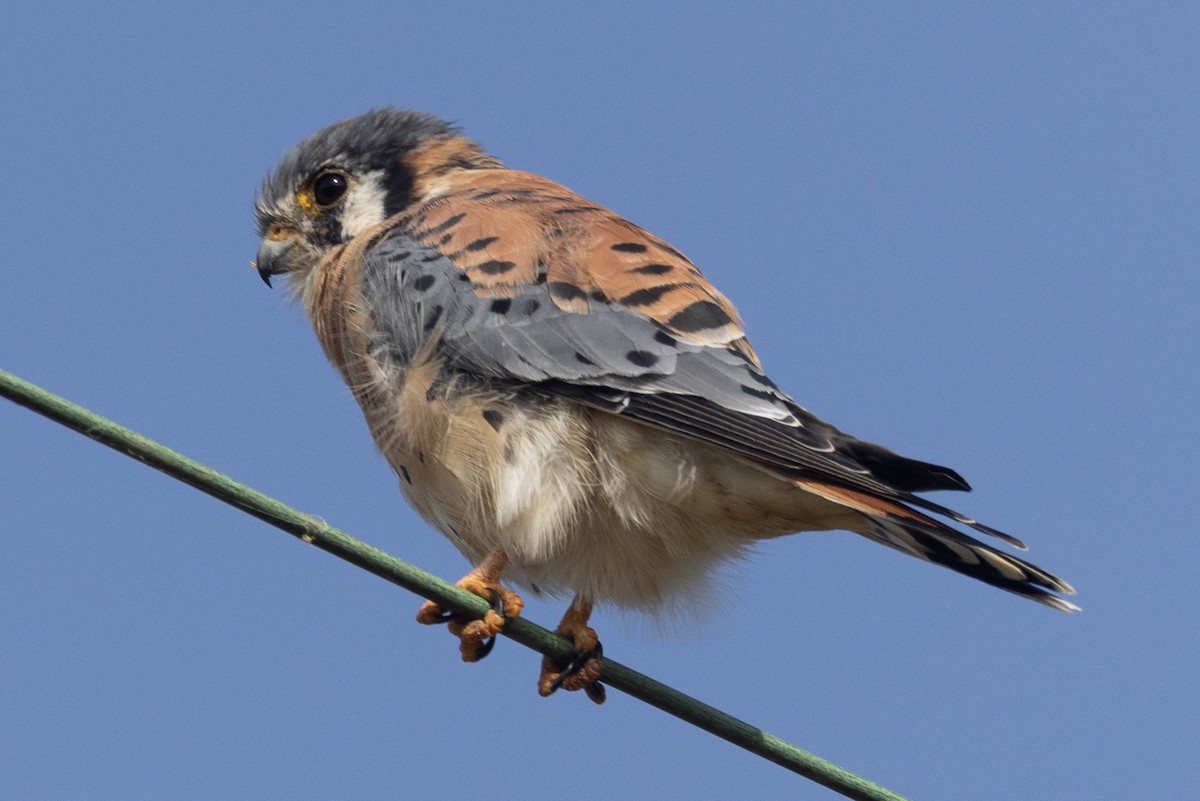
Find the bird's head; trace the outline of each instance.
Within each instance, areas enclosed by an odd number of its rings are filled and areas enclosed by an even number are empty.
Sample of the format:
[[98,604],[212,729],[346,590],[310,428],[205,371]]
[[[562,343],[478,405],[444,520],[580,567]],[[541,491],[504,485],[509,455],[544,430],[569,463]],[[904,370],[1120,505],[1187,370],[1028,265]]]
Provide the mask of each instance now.
[[455,127],[435,116],[411,110],[381,108],[322,129],[292,149],[264,181],[254,205],[261,241],[255,266],[268,286],[272,275],[286,273],[301,283],[327,254],[365,230],[412,205],[417,196],[422,172],[428,172],[439,158],[414,158],[435,143],[461,142],[483,155],[477,146],[458,136]]

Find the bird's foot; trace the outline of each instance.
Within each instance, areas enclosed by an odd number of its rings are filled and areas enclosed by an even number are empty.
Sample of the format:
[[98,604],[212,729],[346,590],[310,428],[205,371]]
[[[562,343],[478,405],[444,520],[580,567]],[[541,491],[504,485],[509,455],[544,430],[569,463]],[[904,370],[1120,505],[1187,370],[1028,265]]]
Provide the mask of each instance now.
[[449,631],[460,639],[460,646],[463,662],[479,661],[488,655],[494,646],[495,640],[507,621],[518,616],[523,608],[523,600],[515,593],[499,584],[499,576],[507,562],[502,552],[497,551],[456,583],[458,587],[488,600],[493,605],[481,619],[466,618],[448,611],[435,602],[426,600],[417,613],[417,622],[429,625],[446,623]]
[[606,696],[605,686],[598,681],[602,671],[603,649],[594,629],[586,624],[592,607],[576,599],[554,632],[570,640],[574,646],[574,655],[566,663],[544,656],[538,687],[540,696],[549,696],[560,688],[570,691],[584,690],[589,699],[598,704],[604,703]]

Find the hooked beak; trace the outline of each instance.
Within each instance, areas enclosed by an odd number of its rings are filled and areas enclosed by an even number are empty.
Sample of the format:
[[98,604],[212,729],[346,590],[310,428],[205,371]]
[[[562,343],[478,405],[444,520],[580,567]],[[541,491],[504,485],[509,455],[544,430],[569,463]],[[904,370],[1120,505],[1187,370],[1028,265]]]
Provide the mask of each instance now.
[[262,239],[254,265],[265,284],[271,288],[271,276],[277,274],[288,271],[289,267],[286,263],[288,253],[294,247],[294,240],[282,231],[274,229]]

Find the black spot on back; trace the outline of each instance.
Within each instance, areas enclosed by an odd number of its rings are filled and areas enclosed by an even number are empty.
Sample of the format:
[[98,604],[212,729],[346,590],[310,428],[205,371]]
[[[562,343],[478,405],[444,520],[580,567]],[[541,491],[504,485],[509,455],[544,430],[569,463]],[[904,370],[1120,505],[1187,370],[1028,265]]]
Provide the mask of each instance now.
[[433,275],[424,275],[413,281],[412,286],[416,290],[420,292],[428,291],[436,282],[436,277]]
[[450,217],[441,223],[427,230],[415,232],[423,238],[443,233],[458,225],[465,217],[466,213],[460,213]]
[[399,466],[399,471],[401,475],[406,482],[411,485],[413,483],[409,474],[405,466]]
[[511,307],[513,301],[509,298],[494,299],[489,307],[491,312],[502,315],[507,314]]
[[677,330],[687,332],[695,332],[720,328],[730,324],[732,320],[719,305],[711,301],[701,300],[692,303],[666,321],[668,326]]
[[490,260],[477,265],[477,269],[488,275],[501,275],[514,269],[518,265],[511,261]]
[[629,269],[629,272],[637,274],[652,275],[663,275],[672,271],[675,268],[671,265],[659,263],[650,263]]
[[548,290],[552,297],[567,301],[586,299],[588,294],[575,285],[567,282],[558,281],[548,282]]
[[655,341],[661,344],[673,347],[678,347],[679,343],[677,339],[676,339],[668,333],[660,330],[655,333],[654,337]]
[[464,250],[470,252],[482,250],[492,243],[498,241],[499,237],[493,236],[474,240],[465,246]]
[[640,306],[653,304],[659,300],[664,294],[674,289],[679,285],[666,284],[661,285],[638,290],[620,298],[619,303],[629,306]]
[[644,253],[647,249],[645,244],[633,242],[624,242],[611,245],[611,249],[614,251],[628,253]]

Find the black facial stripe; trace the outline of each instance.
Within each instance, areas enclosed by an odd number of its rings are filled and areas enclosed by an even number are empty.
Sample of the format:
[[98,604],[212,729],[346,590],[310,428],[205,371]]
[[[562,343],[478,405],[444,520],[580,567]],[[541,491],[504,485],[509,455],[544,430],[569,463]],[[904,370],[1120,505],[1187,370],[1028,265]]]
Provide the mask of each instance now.
[[385,217],[389,217],[407,208],[412,202],[413,175],[403,162],[395,159],[385,170],[383,180],[385,192],[384,211]]

